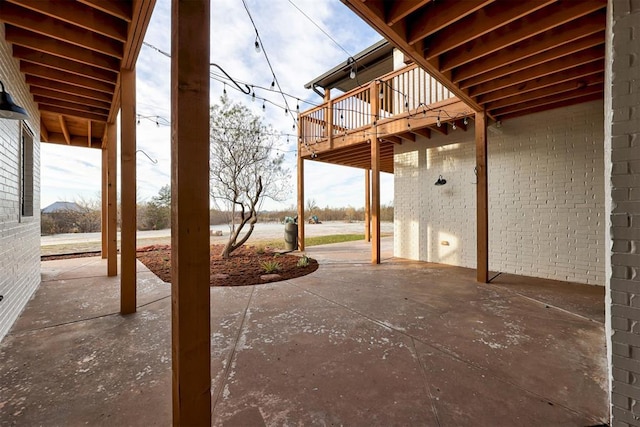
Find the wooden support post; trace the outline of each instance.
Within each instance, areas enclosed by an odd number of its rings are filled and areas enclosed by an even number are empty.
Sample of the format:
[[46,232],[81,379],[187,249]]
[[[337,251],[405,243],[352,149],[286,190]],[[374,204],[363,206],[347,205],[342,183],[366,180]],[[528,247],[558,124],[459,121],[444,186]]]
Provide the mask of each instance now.
[[370,180],[370,170],[366,168],[365,173],[365,207],[364,212],[365,234],[365,240],[370,243],[371,239],[371,211],[370,213],[371,205],[371,193],[370,189],[371,185]]
[[380,239],[380,142],[377,136],[377,124],[379,109],[379,83],[375,81],[371,83],[370,93],[372,120],[371,159],[371,170],[372,174],[371,181],[372,186],[371,193],[372,204],[371,208],[372,234],[371,232],[372,244],[372,264],[379,264],[381,260]]
[[172,130],[171,151],[172,237],[172,369],[173,425],[211,426],[211,372],[210,323],[209,192],[209,167],[210,25],[210,0],[172,0],[171,51],[171,122]]
[[298,128],[298,142],[297,173],[297,189],[298,211],[297,213],[298,217],[298,247],[299,251],[305,251],[305,223],[304,200],[304,160],[302,157],[302,138],[301,140],[302,132],[299,125]]
[[120,310],[122,314],[128,314],[136,312],[136,81],[135,69],[127,70],[122,69],[121,74],[120,96],[121,102],[121,207],[121,298]]
[[485,112],[476,112],[475,117],[476,166],[477,170],[477,272],[477,282],[488,283],[489,278],[488,253],[488,181],[487,158],[487,125]]
[[101,253],[102,259],[106,259],[108,250],[107,231],[108,217],[107,213],[108,209],[108,152],[106,147],[101,149],[102,155],[101,178]]
[[118,268],[117,255],[117,164],[116,160],[117,156],[117,125],[115,122],[107,124],[107,214],[107,272],[108,276],[116,276]]

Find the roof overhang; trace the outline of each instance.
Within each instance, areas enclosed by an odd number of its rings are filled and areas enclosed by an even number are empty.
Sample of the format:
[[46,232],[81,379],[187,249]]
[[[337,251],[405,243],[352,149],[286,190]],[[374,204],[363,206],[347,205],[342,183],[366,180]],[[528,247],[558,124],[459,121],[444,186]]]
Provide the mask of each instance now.
[[156,0],[111,1],[99,0],[82,0],[70,2],[31,0],[1,0],[0,5],[0,23],[4,24],[5,40],[11,44],[14,57],[19,61],[20,67],[41,115],[41,140],[46,142],[95,148],[102,147],[107,123],[114,123],[120,107],[120,71],[134,68]]
[[[336,66],[330,70],[308,82],[305,86],[306,89],[322,88],[326,90],[335,89],[346,92],[354,88],[367,83],[393,70],[393,51],[394,47],[387,41],[383,39]],[[354,79],[350,78],[352,66],[357,73]]]

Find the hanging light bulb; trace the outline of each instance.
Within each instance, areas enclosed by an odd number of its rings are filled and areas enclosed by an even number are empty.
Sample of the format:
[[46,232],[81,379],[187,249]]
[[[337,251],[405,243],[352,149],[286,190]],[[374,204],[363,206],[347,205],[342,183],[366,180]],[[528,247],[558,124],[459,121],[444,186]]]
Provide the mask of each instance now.
[[256,92],[252,91],[252,102],[255,101],[255,93]]
[[264,100],[263,103],[262,108],[263,112],[266,111],[266,105]]
[[296,109],[297,112],[300,112],[300,109],[299,100],[297,100]]
[[272,90],[275,86],[275,80],[276,79],[272,80],[271,86]]
[[441,124],[440,115],[438,115],[436,124],[437,124],[438,127],[441,127]]
[[457,129],[455,121],[453,122],[452,123],[452,129],[455,130]]
[[384,98],[384,91],[382,86],[380,87],[379,98],[382,99]]
[[224,83],[223,90],[223,95],[227,95],[226,87],[226,83]]
[[257,53],[260,53],[261,51],[261,49],[259,41],[257,36],[256,34],[256,38],[254,44],[255,49]]
[[350,79],[355,79],[356,75],[356,72],[354,67],[352,65],[351,70],[349,75]]
[[285,109],[285,116],[287,116],[289,112],[289,111],[286,107]]
[[465,117],[463,121],[464,125],[467,125],[468,123],[468,119]]

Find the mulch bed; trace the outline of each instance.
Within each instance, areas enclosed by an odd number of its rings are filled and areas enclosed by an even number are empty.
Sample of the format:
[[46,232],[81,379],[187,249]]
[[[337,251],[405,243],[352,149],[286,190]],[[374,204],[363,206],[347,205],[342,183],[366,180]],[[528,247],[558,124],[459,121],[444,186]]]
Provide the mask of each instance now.
[[[211,269],[210,274],[210,286],[238,286],[253,285],[296,278],[312,273],[318,268],[317,260],[309,259],[309,264],[305,267],[298,267],[299,256],[287,254],[278,254],[266,248],[261,254],[254,246],[242,247],[234,251],[228,259],[223,259],[219,256],[223,249],[224,245],[211,245],[210,254]],[[171,247],[167,245],[155,245],[137,248],[137,258],[164,282],[171,282]],[[261,262],[276,260],[282,267],[274,274],[267,274],[261,266]]]

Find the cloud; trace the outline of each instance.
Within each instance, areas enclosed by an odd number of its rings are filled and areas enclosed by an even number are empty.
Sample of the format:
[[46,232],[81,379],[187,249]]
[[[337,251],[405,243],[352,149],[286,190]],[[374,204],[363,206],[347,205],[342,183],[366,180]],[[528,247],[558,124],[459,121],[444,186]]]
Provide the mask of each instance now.
[[[304,84],[380,39],[379,35],[372,30],[338,0],[246,0],[262,41],[261,54],[254,49],[256,34],[241,1],[235,0],[217,0],[211,2],[211,36],[210,59],[236,79],[267,88],[271,86],[273,78],[263,52],[266,51],[282,90],[300,99],[301,111],[310,107],[304,101],[316,104],[322,102],[318,95],[304,88]],[[170,59],[151,48],[143,45],[137,63],[137,111],[144,117],[137,128],[137,144],[156,164],[141,153],[137,154],[138,200],[147,200],[155,195],[162,186],[170,183],[170,129],[164,122],[170,119]],[[99,194],[101,156],[98,150],[69,153],[69,147],[54,147],[50,144],[42,144],[42,205],[46,206],[62,197],[72,199],[76,196],[91,198]],[[305,160],[305,194],[307,198],[314,198],[320,206],[364,206],[364,171]],[[281,203],[265,201],[265,209],[283,208],[296,204],[295,178],[296,162],[296,132],[292,127],[294,118],[268,103],[264,112],[261,101],[251,102],[251,98],[226,85],[227,93],[234,101],[241,102],[283,134],[279,146],[284,152],[288,167],[292,172],[292,190],[287,200]],[[168,53],[171,53],[171,0],[158,0],[144,41]],[[393,177],[382,173],[382,202],[389,203],[393,198]],[[279,105],[285,105],[282,97],[276,93],[254,87],[256,95]],[[212,79],[210,97],[212,103],[218,102],[225,86]],[[292,2],[337,41],[337,45],[294,7]],[[289,107],[295,113],[297,101],[289,98]]]

